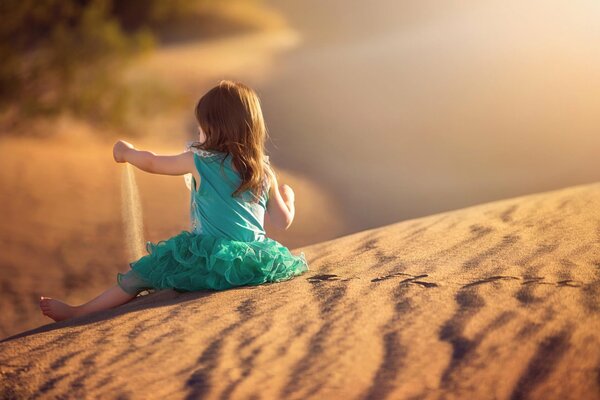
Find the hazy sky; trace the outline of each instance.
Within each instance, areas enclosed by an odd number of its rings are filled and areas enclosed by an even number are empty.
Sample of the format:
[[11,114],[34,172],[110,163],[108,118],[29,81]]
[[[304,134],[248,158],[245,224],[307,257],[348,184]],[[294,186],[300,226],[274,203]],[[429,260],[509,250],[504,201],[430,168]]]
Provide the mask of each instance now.
[[332,189],[355,230],[359,230],[488,201],[600,180],[600,23],[600,2],[586,1],[495,1],[454,4],[428,1],[406,6],[402,2],[293,1],[272,3],[286,14],[303,39],[299,46],[280,57],[271,81],[260,89],[269,126],[280,161],[306,173]]

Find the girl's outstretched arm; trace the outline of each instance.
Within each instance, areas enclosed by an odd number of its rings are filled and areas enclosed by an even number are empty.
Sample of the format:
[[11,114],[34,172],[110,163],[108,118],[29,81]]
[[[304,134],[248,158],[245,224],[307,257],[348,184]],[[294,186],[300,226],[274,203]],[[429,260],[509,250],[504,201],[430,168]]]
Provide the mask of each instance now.
[[183,175],[192,172],[194,168],[193,152],[188,151],[175,155],[156,155],[154,152],[138,150],[131,144],[122,140],[118,140],[113,147],[113,156],[116,162],[122,163],[127,162],[144,171],[156,174],[171,175]]

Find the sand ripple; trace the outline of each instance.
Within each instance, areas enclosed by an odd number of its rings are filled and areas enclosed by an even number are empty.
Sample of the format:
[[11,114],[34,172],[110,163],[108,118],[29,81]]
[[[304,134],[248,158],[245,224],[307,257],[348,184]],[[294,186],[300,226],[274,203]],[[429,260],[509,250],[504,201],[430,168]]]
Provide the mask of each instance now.
[[536,398],[587,399],[600,397],[600,303],[600,183],[489,203],[394,224],[297,249],[305,252],[312,268],[309,273],[287,282],[215,292],[179,293],[168,290],[144,296],[114,310],[25,332],[0,343],[0,398],[60,397],[65,398],[283,398],[289,399],[324,398],[388,399],[397,398]]

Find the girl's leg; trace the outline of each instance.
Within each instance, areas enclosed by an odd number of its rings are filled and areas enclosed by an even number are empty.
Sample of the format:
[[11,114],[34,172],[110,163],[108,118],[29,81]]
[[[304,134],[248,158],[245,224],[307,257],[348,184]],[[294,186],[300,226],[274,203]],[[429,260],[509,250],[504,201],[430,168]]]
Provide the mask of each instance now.
[[132,295],[125,292],[119,285],[115,285],[102,293],[95,298],[84,304],[77,306],[71,306],[58,300],[42,296],[40,300],[40,307],[44,315],[49,317],[56,321],[60,321],[74,317],[86,315],[95,312],[109,309],[125,303],[133,299],[137,295]]

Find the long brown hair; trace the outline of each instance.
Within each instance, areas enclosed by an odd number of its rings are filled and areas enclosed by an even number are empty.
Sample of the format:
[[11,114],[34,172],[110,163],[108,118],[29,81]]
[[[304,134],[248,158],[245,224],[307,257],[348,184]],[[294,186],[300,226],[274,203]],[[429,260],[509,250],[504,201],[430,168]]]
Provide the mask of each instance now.
[[228,80],[221,80],[217,85],[200,98],[195,109],[196,119],[206,136],[206,142],[193,146],[204,150],[221,152],[231,156],[233,164],[240,174],[242,181],[238,188],[231,195],[235,196],[249,189],[255,194],[257,199],[262,196],[272,172],[269,165],[265,164],[265,143],[268,134],[264,120],[258,95],[249,87],[241,83]]

